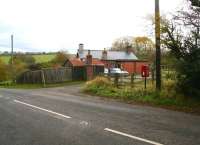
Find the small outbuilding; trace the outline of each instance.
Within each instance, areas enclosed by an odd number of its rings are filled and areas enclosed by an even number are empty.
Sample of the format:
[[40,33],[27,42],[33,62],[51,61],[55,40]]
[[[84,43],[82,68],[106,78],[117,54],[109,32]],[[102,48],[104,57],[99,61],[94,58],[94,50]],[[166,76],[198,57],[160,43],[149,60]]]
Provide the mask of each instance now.
[[92,58],[92,55],[90,55],[90,51],[88,51],[88,53],[85,59],[75,58],[69,59],[65,61],[64,66],[65,67],[71,67],[72,69],[72,79],[75,80],[90,80],[94,77],[96,76],[104,73],[104,63],[98,59]]

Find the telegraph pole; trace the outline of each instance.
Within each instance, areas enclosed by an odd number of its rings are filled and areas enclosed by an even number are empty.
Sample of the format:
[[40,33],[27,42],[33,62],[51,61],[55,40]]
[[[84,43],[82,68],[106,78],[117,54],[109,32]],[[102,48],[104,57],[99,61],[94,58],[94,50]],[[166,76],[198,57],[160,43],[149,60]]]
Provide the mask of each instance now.
[[12,80],[14,83],[14,77],[13,64],[13,33],[11,36],[11,70]]
[[155,0],[155,33],[156,49],[156,88],[159,92],[161,89],[161,55],[160,40],[160,13],[159,0]]
[[11,64],[13,67],[13,35],[11,35]]

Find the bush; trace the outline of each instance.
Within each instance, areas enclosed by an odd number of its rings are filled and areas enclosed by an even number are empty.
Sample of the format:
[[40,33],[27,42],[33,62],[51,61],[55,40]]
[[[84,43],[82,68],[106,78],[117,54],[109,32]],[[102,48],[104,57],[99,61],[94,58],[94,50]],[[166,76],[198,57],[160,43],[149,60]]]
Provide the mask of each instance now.
[[84,90],[87,91],[93,91],[91,92],[96,93],[100,90],[105,90],[105,92],[107,88],[111,88],[113,87],[111,83],[107,78],[103,77],[96,77],[95,79],[87,82],[85,87]]
[[191,49],[189,54],[185,55],[184,59],[179,61],[178,66],[177,64],[178,78],[177,76],[178,81],[177,86],[178,84],[179,91],[183,92],[186,96],[195,97],[199,97],[200,99],[200,84],[199,86],[200,78],[200,45],[197,49],[196,47],[192,45],[190,49]]
[[176,76],[175,72],[167,72],[165,76],[166,79],[169,80],[167,79],[175,80],[176,78]]
[[[13,62],[15,63],[16,62],[20,62],[18,61],[22,62],[28,66],[31,65],[35,64],[35,58],[31,55],[24,54],[20,53],[16,54],[13,56]],[[11,58],[9,61],[9,64],[11,64]]]
[[2,81],[6,81],[8,78],[8,68],[4,62],[0,59],[0,83]]
[[57,53],[55,57],[52,61],[52,63],[56,64],[63,65],[66,60],[70,58],[69,54],[66,52],[61,51]]
[[32,71],[39,70],[41,70],[41,65],[39,64],[32,64],[28,66],[28,69]]

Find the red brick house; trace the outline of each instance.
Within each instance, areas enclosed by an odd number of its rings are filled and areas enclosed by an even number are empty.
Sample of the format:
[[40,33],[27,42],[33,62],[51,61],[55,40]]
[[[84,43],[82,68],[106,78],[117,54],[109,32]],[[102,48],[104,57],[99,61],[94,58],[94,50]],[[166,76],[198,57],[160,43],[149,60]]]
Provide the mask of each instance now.
[[83,44],[80,44],[79,47],[77,55],[77,58],[84,62],[87,58],[88,52],[89,51],[89,52],[92,57],[92,59],[98,60],[102,62],[103,63],[105,68],[112,68],[116,67],[126,71],[130,73],[130,74],[135,73],[140,73],[141,71],[141,66],[143,65],[147,65],[148,63],[147,61],[141,60],[138,59],[133,52],[128,49],[126,50],[128,51],[118,51],[104,50],[87,50],[83,49]]

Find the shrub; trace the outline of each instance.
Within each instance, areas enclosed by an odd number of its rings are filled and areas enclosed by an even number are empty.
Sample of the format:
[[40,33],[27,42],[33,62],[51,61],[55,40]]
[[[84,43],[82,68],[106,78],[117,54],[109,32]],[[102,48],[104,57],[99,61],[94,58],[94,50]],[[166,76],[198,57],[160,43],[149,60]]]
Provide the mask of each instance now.
[[38,69],[46,68],[50,68],[53,67],[54,64],[51,62],[44,62],[42,63],[38,63],[37,66]]
[[29,65],[28,68],[29,70],[33,71],[37,70],[41,70],[41,68],[40,64],[31,64],[33,65]]
[[103,77],[96,77],[95,79],[87,82],[84,88],[84,91],[90,93],[95,94],[101,96],[116,96],[116,91],[114,87],[113,87],[111,83],[107,78]]
[[165,77],[168,81],[168,79],[175,80],[176,79],[176,75],[175,72],[169,72],[167,73],[166,73]]
[[66,60],[70,58],[70,54],[69,56],[68,52],[61,51],[57,53],[55,57],[52,61],[52,63],[56,64],[63,65]]
[[87,82],[85,88],[85,89],[89,88],[88,89],[92,88],[101,89],[105,89],[109,87],[113,87],[112,86],[111,82],[106,78],[104,77],[96,77],[95,79]]
[[4,81],[8,79],[8,69],[5,63],[0,59],[0,81]]
[[[20,53],[16,54],[13,56],[13,63],[20,62],[22,62],[28,66],[31,65],[35,64],[35,58],[31,55],[24,54]],[[11,58],[9,61],[9,64],[11,64]]]

